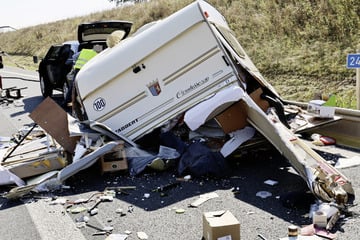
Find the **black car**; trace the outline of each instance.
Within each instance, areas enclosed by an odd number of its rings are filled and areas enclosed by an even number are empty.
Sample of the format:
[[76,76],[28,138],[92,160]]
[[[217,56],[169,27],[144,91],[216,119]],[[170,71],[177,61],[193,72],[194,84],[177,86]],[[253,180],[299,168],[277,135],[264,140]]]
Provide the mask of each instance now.
[[54,90],[63,91],[64,85],[66,82],[66,77],[72,68],[73,62],[73,55],[78,52],[78,48],[79,44],[78,41],[69,41],[62,44],[56,45],[52,45],[45,56],[40,62],[38,72],[39,72],[39,76],[41,92],[44,97],[52,96]]
[[101,45],[104,50],[106,47],[106,39],[113,31],[118,30],[124,31],[124,39],[129,35],[132,26],[132,22],[122,21],[96,21],[98,22],[85,23],[78,25],[78,40],[65,42],[57,45],[52,45],[45,56],[41,61],[38,68],[41,92],[44,97],[53,96],[53,90],[57,90],[63,92],[64,97],[65,97],[69,88],[69,84],[71,84],[67,78],[68,73],[70,72],[73,66],[74,62],[73,56],[84,48],[90,49],[95,45]]

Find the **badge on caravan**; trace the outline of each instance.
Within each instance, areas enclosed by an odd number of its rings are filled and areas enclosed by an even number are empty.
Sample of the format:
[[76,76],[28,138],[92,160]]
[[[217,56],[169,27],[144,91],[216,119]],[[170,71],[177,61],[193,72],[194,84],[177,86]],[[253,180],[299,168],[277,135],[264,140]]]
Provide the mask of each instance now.
[[161,92],[161,88],[158,80],[154,80],[156,81],[152,81],[151,83],[147,84],[147,86],[153,96],[158,96]]
[[104,98],[100,97],[96,99],[95,98],[93,105],[94,110],[97,111],[101,111],[105,108],[106,104],[106,102]]

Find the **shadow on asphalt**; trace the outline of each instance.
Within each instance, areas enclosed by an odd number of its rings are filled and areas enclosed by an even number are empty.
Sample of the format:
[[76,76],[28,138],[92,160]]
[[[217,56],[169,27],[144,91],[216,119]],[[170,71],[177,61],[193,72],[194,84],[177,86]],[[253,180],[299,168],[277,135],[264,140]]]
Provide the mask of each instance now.
[[[134,186],[136,190],[128,190],[115,196],[120,200],[148,211],[154,211],[187,199],[218,190],[228,191],[229,196],[263,210],[277,217],[299,225],[306,219],[301,217],[308,213],[310,205],[316,200],[309,192],[305,181],[298,175],[290,171],[292,165],[282,156],[269,144],[263,146],[242,151],[227,160],[232,170],[230,175],[223,178],[205,177],[193,178],[189,181],[177,181],[178,175],[176,167],[162,172],[155,172],[148,169],[137,176],[131,176],[126,172],[100,173],[100,166],[96,164],[78,173],[67,180],[64,184],[71,188],[54,194],[58,196],[68,196],[89,193],[89,197],[96,191],[103,192],[107,187]],[[24,99],[24,111],[31,112],[43,100],[42,96]],[[19,205],[22,201],[8,201],[1,198],[0,209],[10,208]],[[268,198],[262,198],[255,195],[262,191],[270,192],[272,196]],[[62,94],[57,94],[52,97],[61,106]],[[144,193],[151,193],[151,201],[144,201]],[[278,183],[272,186],[263,182],[267,180],[273,180]]]
[[[22,101],[24,104],[23,108],[21,108],[21,111],[15,112],[10,115],[11,118],[25,114],[30,113],[44,100],[44,97],[40,96],[34,96],[36,97],[23,98]],[[61,94],[57,94],[53,96],[52,99],[60,105],[61,105],[63,99]]]
[[[194,178],[189,181],[175,181],[178,176],[176,168],[161,172],[155,172],[151,170],[147,170],[141,174],[134,177],[130,176],[126,173],[122,174],[118,172],[101,174],[98,165],[94,165],[88,169],[84,170],[70,178],[66,181],[66,185],[71,186],[71,190],[61,193],[65,196],[70,195],[83,194],[89,192],[89,196],[95,191],[103,192],[107,187],[132,186],[137,188],[134,190],[126,190],[125,193],[117,194],[117,198],[129,204],[150,211],[155,211],[181,201],[207,193],[219,190],[229,191],[230,196],[254,206],[286,221],[291,221],[297,224],[307,223],[308,219],[300,216],[306,215],[309,211],[310,204],[315,202],[314,196],[309,192],[306,184],[300,176],[288,171],[292,168],[287,161],[274,149],[267,149],[254,152],[252,151],[238,158],[229,160],[232,168],[232,174],[223,178],[206,177]],[[271,197],[264,199],[255,195],[261,191],[267,191],[271,193]],[[145,193],[151,193],[151,201],[147,201],[143,198]],[[278,182],[272,186],[263,182],[270,179]],[[160,189],[168,187],[168,190],[160,191]]]
[[[310,204],[315,202],[314,196],[309,192],[305,182],[300,176],[290,171],[291,167],[287,161],[274,148],[251,150],[233,159],[228,159],[232,169],[232,174],[222,178],[206,177],[193,178],[189,181],[177,181],[177,168],[169,169],[162,172],[157,172],[147,169],[138,176],[131,176],[126,172],[113,172],[101,173],[99,164],[95,164],[87,169],[83,170],[66,180],[65,185],[71,188],[55,192],[53,196],[66,197],[81,194],[90,196],[95,192],[102,192],[108,187],[135,186],[135,190],[127,190],[115,196],[120,200],[126,202],[130,205],[139,207],[148,211],[154,211],[199,195],[220,190],[228,191],[230,196],[260,209],[286,221],[301,225],[307,223],[308,218],[304,217],[309,211]],[[24,203],[25,198],[20,200],[12,200],[0,199],[0,209],[12,208]],[[272,194],[271,198],[262,198],[255,195],[261,191],[266,191]],[[151,201],[144,201],[144,193],[151,193]],[[274,185],[264,184],[265,180],[273,180],[278,183]],[[1,192],[8,190],[2,187]]]

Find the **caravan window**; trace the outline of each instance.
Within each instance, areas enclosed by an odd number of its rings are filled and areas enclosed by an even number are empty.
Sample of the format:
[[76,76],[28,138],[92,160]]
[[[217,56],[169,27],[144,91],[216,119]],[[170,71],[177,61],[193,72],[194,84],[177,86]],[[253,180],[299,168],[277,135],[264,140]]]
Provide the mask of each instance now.
[[220,26],[216,26],[216,28],[218,31],[227,42],[238,55],[239,56],[243,58],[245,57],[245,53],[241,46],[233,34],[230,30]]

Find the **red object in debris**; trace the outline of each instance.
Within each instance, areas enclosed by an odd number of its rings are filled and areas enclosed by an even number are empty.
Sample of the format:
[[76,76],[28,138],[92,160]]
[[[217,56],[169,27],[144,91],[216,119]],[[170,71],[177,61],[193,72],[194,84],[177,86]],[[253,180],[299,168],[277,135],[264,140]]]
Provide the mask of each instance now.
[[326,136],[322,136],[318,139],[325,145],[332,145],[336,144],[336,140],[333,138]]

